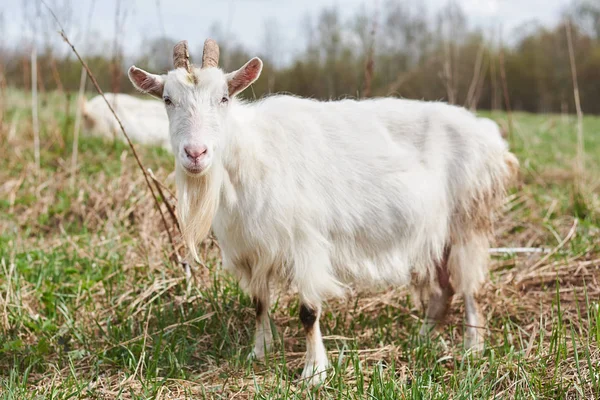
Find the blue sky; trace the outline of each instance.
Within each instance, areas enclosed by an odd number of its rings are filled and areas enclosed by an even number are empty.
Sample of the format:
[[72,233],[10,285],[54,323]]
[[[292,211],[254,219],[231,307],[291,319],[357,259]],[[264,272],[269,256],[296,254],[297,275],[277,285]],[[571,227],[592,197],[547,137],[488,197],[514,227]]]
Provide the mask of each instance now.
[[[127,54],[138,54],[144,39],[160,35],[164,25],[165,34],[177,40],[188,39],[192,49],[197,49],[210,32],[210,28],[216,21],[234,37],[252,51],[258,51],[263,40],[265,20],[277,21],[282,42],[287,53],[292,54],[305,46],[301,23],[306,14],[314,16],[324,7],[337,6],[345,18],[351,16],[363,3],[368,11],[384,6],[385,0],[122,0],[122,9],[126,11],[126,22],[123,28],[123,42]],[[559,19],[560,11],[570,0],[454,0],[460,3],[468,17],[470,25],[489,27],[501,23],[506,41],[510,41],[511,33],[515,27],[534,21],[547,25],[555,23]],[[0,0],[0,11],[4,16],[4,23],[0,22],[0,35],[4,35],[7,43],[15,43],[21,38],[31,38],[32,34],[29,23],[24,22],[23,6],[33,8],[36,0]],[[92,0],[44,0],[55,9],[60,19],[70,20],[66,28],[76,45],[82,47],[88,11]],[[91,29],[92,43],[89,47],[97,51],[108,48],[115,31],[115,5],[118,0],[96,0]],[[446,4],[449,0],[423,0],[430,15]],[[54,29],[47,29],[48,34],[41,40],[47,40],[57,46],[61,46],[61,41]],[[421,0],[398,0],[408,2],[421,2]],[[157,4],[161,11],[160,19]],[[61,50],[67,51],[63,44]]]

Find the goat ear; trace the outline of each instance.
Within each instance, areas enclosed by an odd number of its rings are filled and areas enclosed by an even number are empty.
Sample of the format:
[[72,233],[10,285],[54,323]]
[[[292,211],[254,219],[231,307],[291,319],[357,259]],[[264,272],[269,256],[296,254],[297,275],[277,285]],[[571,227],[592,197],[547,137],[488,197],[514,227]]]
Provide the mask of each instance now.
[[236,71],[230,73],[226,75],[228,86],[229,96],[234,96],[245,89],[258,79],[262,70],[263,62],[259,58],[255,57],[246,63],[243,67]]
[[128,73],[129,78],[135,87],[142,92],[147,93],[153,96],[158,98],[162,98],[163,91],[164,87],[164,80],[163,76],[151,74],[145,71],[134,66],[129,68]]

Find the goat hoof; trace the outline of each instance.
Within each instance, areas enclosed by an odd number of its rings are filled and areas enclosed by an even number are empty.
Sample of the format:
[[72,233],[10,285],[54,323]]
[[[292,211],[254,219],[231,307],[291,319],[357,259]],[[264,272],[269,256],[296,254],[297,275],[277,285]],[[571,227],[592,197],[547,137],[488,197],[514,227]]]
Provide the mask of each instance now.
[[434,331],[436,326],[432,324],[427,322],[423,322],[419,331],[419,336],[422,338],[426,338],[430,336]]
[[301,381],[306,382],[308,386],[313,387],[317,386],[323,383],[327,376],[326,370],[328,365],[311,364],[307,364],[304,368],[301,377]]
[[479,356],[483,353],[484,349],[484,334],[478,331],[480,330],[476,330],[476,332],[468,332],[465,338],[465,349],[470,353],[474,355]]
[[265,355],[264,351],[258,351],[255,349],[248,354],[247,359],[249,361],[264,361],[265,357]]

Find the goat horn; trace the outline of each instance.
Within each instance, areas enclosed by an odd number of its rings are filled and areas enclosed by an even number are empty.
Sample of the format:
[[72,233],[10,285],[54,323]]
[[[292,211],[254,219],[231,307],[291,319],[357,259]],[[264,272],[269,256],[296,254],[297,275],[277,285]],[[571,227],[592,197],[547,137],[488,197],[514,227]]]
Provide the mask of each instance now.
[[174,47],[173,52],[173,60],[175,68],[185,68],[188,73],[191,72],[191,68],[189,60],[188,44],[186,40],[177,43]]
[[219,59],[219,46],[214,40],[209,38],[205,41],[203,50],[202,63],[202,68],[217,67]]

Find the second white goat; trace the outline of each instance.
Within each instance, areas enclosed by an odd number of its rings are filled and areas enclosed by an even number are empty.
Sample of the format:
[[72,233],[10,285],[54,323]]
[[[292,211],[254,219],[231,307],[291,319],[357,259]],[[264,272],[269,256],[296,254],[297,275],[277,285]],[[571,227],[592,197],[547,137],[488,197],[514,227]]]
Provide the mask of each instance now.
[[[137,98],[130,95],[118,93],[105,93],[106,98],[123,124],[126,131],[132,141],[139,144],[161,146],[166,149],[170,150],[169,131],[169,122],[162,102]],[[98,95],[88,101],[83,101],[80,105],[84,123],[84,133],[111,139],[125,140],[116,119],[108,107],[102,96]]]

